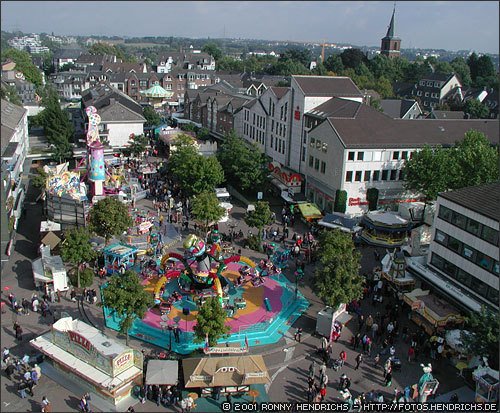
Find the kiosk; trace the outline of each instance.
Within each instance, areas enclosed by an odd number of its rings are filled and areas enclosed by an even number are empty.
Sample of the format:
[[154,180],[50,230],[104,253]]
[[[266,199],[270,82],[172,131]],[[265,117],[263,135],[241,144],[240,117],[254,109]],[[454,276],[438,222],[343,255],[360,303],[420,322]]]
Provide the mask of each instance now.
[[107,273],[111,275],[119,271],[121,266],[124,266],[126,270],[134,266],[135,255],[139,249],[130,245],[121,243],[116,243],[108,246],[103,249],[104,260]]
[[482,403],[498,403],[499,399],[499,372],[488,367],[483,367],[475,370],[472,374],[473,378],[476,383],[476,388],[475,401]]

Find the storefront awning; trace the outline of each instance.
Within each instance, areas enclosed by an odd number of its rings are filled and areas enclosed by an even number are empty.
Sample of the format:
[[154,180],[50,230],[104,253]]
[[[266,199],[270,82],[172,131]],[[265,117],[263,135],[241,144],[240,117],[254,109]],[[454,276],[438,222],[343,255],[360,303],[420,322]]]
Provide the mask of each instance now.
[[345,232],[356,232],[362,229],[358,224],[358,220],[348,217],[343,214],[337,213],[331,214],[326,214],[324,218],[317,223],[320,225],[329,228],[337,228]]
[[313,203],[300,203],[299,202],[298,207],[302,215],[306,221],[311,221],[315,219],[321,219],[323,216],[321,212],[317,206]]

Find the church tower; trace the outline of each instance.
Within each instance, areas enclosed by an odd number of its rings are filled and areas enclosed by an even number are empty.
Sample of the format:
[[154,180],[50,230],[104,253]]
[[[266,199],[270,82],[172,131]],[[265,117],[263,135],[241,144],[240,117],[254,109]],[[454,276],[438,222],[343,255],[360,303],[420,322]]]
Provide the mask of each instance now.
[[381,54],[390,57],[388,58],[400,57],[400,52],[401,38],[394,36],[394,25],[395,9],[395,5],[394,7],[392,17],[387,32],[386,36],[382,38],[381,43]]

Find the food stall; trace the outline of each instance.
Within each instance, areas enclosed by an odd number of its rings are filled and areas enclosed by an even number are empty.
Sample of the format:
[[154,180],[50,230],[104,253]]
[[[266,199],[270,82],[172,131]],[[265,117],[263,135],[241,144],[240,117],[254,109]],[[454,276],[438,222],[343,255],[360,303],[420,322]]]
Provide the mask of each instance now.
[[331,307],[327,307],[318,312],[317,314],[316,333],[329,339],[333,338],[332,337],[332,333],[336,331],[335,326],[336,322],[338,324],[344,325],[351,320],[352,316],[347,312],[346,308],[346,304],[340,304],[336,310]]
[[475,370],[474,370],[472,374],[473,378],[476,383],[476,390],[475,401],[481,403],[498,403],[499,399],[499,372],[488,367],[481,367]]
[[30,344],[46,356],[45,360],[51,364],[66,379],[77,383],[87,391],[95,393],[109,402],[115,405],[131,394],[133,387],[142,383],[143,371],[143,357],[141,352],[126,346],[105,335],[97,329],[81,321],[67,317],[63,317],[53,324],[50,331],[31,340]]
[[185,386],[186,389],[200,389],[201,395],[205,397],[212,394],[214,387],[219,387],[222,393],[240,393],[249,391],[251,385],[260,384],[270,384],[271,382],[263,357],[260,355],[253,355],[249,356],[240,356],[197,358],[190,358],[182,360]]
[[316,220],[323,218],[323,215],[319,209],[314,203],[309,203],[306,202],[302,203],[298,203],[297,205],[301,213],[302,217],[303,220],[309,223],[311,223]]
[[44,288],[47,294],[52,287],[55,292],[59,291],[61,292],[69,290],[67,273],[63,262],[60,256],[51,256],[45,254],[42,258],[38,258],[32,262],[32,269],[35,286],[38,288]]
[[398,251],[393,253],[388,252],[381,260],[381,267],[379,266],[375,267],[373,271],[374,275],[373,279],[376,280],[384,279],[387,281],[390,288],[397,293],[400,292],[411,292],[415,287],[415,279],[406,269],[406,260],[403,252]]
[[463,324],[464,319],[456,308],[440,298],[432,294],[427,290],[422,290],[418,288],[410,292],[404,294],[403,299],[412,309],[411,318],[416,324],[423,327],[430,336],[434,335],[435,331],[441,332],[445,329],[450,329]]
[[127,269],[133,267],[134,263],[135,255],[139,250],[134,246],[122,243],[116,243],[108,246],[103,249],[104,260],[106,269],[108,274],[111,275],[119,271],[122,265]]

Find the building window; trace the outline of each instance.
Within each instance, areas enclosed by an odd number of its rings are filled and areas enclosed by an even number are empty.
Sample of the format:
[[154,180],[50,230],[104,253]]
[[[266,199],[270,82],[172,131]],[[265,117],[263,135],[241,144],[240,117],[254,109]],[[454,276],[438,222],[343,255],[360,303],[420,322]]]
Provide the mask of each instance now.
[[498,231],[497,231],[490,227],[483,225],[481,236],[482,239],[492,244],[496,245],[498,241]]
[[393,160],[399,160],[399,151],[394,151],[393,154]]
[[475,259],[475,250],[466,245],[464,245],[463,248],[462,255],[469,260],[474,261]]
[[435,241],[441,244],[446,246],[447,244],[447,240],[448,236],[443,232],[439,230],[436,230],[435,237]]
[[309,158],[309,167],[311,167],[312,169],[314,160],[313,156],[310,155]]
[[441,205],[439,209],[438,215],[439,217],[440,218],[448,222],[450,222],[451,221],[452,211],[448,208],[444,206]]
[[454,211],[453,210],[452,216],[451,223],[456,226],[460,228],[465,230],[466,226],[466,217],[463,215]]
[[371,175],[371,171],[364,171],[364,180],[365,182],[369,182],[370,180]]
[[359,161],[363,161],[364,157],[364,152],[361,151],[357,153],[357,160]]
[[362,171],[356,171],[355,176],[355,181],[357,182],[361,182],[362,175]]
[[457,253],[459,253],[461,244],[460,241],[455,238],[450,236],[448,240],[448,248],[453,251]]
[[322,161],[321,162],[321,173],[325,174],[326,170],[326,162]]
[[270,143],[271,149],[273,147],[274,139],[273,135],[271,135],[271,139]]
[[348,160],[350,161],[354,161],[355,157],[355,152],[348,152]]
[[402,151],[401,155],[401,159],[406,160],[408,159],[408,151]]
[[436,267],[436,268],[441,269],[444,267],[444,259],[438,255],[434,253],[432,253],[431,260],[431,264]]
[[398,170],[391,170],[390,175],[390,180],[394,181],[395,180],[397,179],[397,174]]
[[388,179],[389,174],[389,170],[382,170],[381,180],[383,181],[387,181]]
[[491,272],[492,271],[492,267],[493,259],[488,256],[480,252],[477,252],[476,263],[483,268]]
[[468,219],[467,226],[467,231],[477,236],[479,234],[480,230],[480,226],[479,222],[476,221],[471,219]]
[[347,171],[346,174],[346,182],[352,182],[353,175],[353,171]]
[[404,180],[404,170],[401,169],[399,172],[399,179],[400,181]]
[[315,170],[319,170],[320,160],[316,158],[315,160],[315,164],[314,166]]
[[379,181],[380,179],[380,172],[379,170],[375,170],[374,172],[373,170],[373,178],[372,178],[374,182]]

